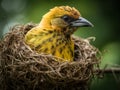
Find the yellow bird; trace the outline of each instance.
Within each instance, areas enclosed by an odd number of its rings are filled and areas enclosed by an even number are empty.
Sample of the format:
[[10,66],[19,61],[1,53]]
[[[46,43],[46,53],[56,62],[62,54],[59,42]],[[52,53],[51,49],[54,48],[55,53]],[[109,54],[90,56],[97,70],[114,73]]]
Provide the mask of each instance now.
[[24,38],[25,42],[31,49],[36,51],[41,54],[41,53],[50,54],[59,58],[62,58],[62,61],[69,61],[67,62],[73,61],[74,55],[74,43],[71,37],[71,36],[77,29],[79,27],[93,26],[89,21],[82,17],[81,16],[79,11],[73,7],[65,6],[58,6],[60,7],[55,7],[52,9],[47,13],[43,16],[41,21],[37,26],[33,28],[29,31],[27,33]]

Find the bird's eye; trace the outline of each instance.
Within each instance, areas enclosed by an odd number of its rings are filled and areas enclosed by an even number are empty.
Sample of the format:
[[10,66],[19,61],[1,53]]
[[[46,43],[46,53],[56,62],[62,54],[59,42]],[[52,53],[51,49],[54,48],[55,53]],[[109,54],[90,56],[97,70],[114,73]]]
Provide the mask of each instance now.
[[65,15],[61,18],[65,21],[69,21],[69,16]]
[[69,23],[69,22],[73,21],[73,18],[67,15],[65,15],[61,17],[64,21]]

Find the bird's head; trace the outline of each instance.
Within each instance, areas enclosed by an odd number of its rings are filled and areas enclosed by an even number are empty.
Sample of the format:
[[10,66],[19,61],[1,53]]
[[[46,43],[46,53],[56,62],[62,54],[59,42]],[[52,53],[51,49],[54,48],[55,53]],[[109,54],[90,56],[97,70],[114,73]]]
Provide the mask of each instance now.
[[60,7],[55,7],[49,11],[49,12],[44,15],[40,23],[40,26],[44,28],[56,30],[61,30],[66,33],[71,34],[79,27],[84,27],[93,26],[89,21],[82,17],[81,16],[80,12],[76,9],[74,7],[64,6],[58,6]]

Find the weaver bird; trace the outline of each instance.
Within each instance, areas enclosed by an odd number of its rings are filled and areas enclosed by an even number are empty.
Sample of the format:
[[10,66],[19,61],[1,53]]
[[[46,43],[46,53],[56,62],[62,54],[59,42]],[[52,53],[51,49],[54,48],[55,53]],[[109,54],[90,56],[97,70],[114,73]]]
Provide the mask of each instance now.
[[[74,43],[71,37],[72,33],[76,31],[78,27],[84,27],[93,26],[89,21],[82,17],[79,11],[73,7],[65,6],[58,6],[60,7],[55,7],[52,9],[47,13],[43,16],[41,21],[37,26],[33,28],[29,31],[27,33],[25,36],[25,43],[32,49],[40,53],[50,54],[56,57],[58,57],[62,59],[62,61],[73,61],[74,55]],[[59,59],[58,60],[59,62]]]

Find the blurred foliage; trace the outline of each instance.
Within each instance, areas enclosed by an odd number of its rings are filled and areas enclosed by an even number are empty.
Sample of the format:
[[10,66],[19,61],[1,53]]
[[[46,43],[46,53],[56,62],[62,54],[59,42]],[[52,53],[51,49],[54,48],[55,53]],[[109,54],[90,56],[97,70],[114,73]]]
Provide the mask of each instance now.
[[[75,32],[76,35],[84,38],[94,36],[96,37],[96,41],[94,42],[90,42],[94,45],[99,48],[102,53],[102,56],[101,67],[104,68],[106,64],[114,65],[120,65],[120,27],[119,23],[120,21],[120,17],[119,19],[120,14],[119,7],[120,9],[119,1],[117,0],[73,0],[69,1],[71,0],[0,0],[0,34],[1,38],[7,31],[8,33],[9,28],[16,24],[25,24],[31,22],[35,23],[39,23],[42,17],[45,13],[49,11],[49,9],[54,7],[55,6],[66,5],[73,6],[79,10],[81,11],[82,16],[86,18],[94,24],[94,27],[92,28],[78,28],[80,29]],[[113,90],[118,90],[118,84],[113,76],[114,75],[107,75],[103,78],[105,79],[95,79],[91,86],[92,90],[108,90],[106,89]]]

